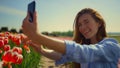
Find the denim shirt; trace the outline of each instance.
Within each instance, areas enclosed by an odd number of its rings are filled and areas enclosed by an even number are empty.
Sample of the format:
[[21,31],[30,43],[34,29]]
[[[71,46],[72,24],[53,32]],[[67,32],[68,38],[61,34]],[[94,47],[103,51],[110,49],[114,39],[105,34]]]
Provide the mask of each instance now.
[[111,38],[107,38],[105,39],[104,39],[98,43],[96,44],[84,45],[86,44],[82,45],[81,45],[72,41],[65,41],[66,47],[66,54],[62,55],[61,59],[56,61],[56,65],[62,64],[68,62],[72,62],[70,61],[80,63],[82,68],[117,68],[118,59],[120,58],[120,46],[116,40]]

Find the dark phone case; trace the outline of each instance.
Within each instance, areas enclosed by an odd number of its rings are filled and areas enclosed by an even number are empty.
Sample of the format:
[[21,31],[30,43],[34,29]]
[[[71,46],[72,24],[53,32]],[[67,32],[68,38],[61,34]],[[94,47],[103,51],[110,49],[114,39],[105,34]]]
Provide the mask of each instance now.
[[32,22],[33,22],[33,14],[35,11],[35,1],[32,1],[32,2],[28,4],[28,11],[30,15],[29,21]]

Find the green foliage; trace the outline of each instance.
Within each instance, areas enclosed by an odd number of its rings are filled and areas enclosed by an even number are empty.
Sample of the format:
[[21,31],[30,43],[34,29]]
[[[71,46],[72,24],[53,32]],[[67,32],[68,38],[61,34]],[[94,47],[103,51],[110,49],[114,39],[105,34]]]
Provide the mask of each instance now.
[[11,65],[14,67],[12,68],[39,68],[41,66],[39,64],[40,60],[40,56],[41,58],[40,54],[36,53],[32,48],[33,47],[30,47],[31,51],[32,52],[28,53],[24,50],[26,49],[23,49],[23,60],[22,64],[17,65],[19,64],[15,64]]
[[55,31],[50,33],[46,32],[42,32],[43,34],[53,36],[67,36],[72,37],[73,35],[73,31],[70,31],[64,32]]
[[120,44],[120,36],[112,36],[112,35],[108,37],[113,38],[115,38]]

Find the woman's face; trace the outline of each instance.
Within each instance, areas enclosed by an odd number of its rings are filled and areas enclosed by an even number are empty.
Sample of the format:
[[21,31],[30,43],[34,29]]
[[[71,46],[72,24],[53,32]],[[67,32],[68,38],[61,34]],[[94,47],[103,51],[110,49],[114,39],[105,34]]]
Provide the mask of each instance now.
[[100,25],[99,23],[95,21],[93,17],[89,14],[84,14],[81,16],[80,17],[78,21],[79,30],[82,35],[87,39],[97,38],[96,37],[96,36],[98,29]]

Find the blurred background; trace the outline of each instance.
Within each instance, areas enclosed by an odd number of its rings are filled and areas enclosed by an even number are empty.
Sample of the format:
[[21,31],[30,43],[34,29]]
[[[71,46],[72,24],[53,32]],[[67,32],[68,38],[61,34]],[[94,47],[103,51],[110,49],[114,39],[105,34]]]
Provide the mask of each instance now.
[[[118,0],[85,0],[35,0],[36,2],[36,10],[38,14],[38,16],[39,28],[40,32],[61,32],[72,31],[73,29],[73,25],[74,19],[76,15],[81,9],[86,8],[93,8],[97,10],[102,15],[106,22],[106,26],[108,34],[109,33],[119,33],[120,31],[119,27],[120,23],[120,6],[120,1]],[[27,11],[27,7],[28,3],[29,3],[34,0],[0,0],[0,28],[4,27],[8,27],[8,30],[15,29],[17,30],[15,31],[19,31],[21,27],[23,19],[25,18]]]
[[[109,37],[116,38],[120,44],[120,28],[119,30],[120,24],[120,4],[120,0],[35,0],[36,2],[36,9],[38,16],[38,23],[39,31],[46,35],[53,36],[56,38],[63,40],[72,40],[73,32],[73,23],[76,15],[81,9],[86,8],[92,8],[98,11],[103,17],[106,22],[106,29]],[[27,9],[28,3],[29,3],[34,0],[0,0],[0,32],[7,31],[9,31],[15,33],[22,33],[21,27],[23,19],[25,18],[27,13]],[[42,63],[40,62],[42,68],[60,68],[60,67],[55,67],[54,65],[54,61],[52,60],[50,60],[44,57],[42,57]],[[68,68],[67,65],[65,65],[61,67],[61,68]],[[44,61],[44,64],[41,64],[43,63]]]

